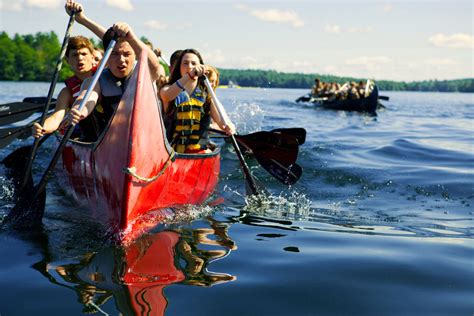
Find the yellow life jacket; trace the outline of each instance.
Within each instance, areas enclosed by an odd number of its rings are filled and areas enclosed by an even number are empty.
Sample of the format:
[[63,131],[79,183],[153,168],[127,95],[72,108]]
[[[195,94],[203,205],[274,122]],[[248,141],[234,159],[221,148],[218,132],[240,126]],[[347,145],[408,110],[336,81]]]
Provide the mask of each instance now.
[[183,153],[187,150],[192,151],[202,150],[207,148],[208,136],[207,136],[210,123],[209,107],[206,103],[207,94],[198,85],[191,95],[184,91],[181,92],[175,99],[174,104],[176,108],[174,119],[174,129],[172,141],[172,145],[176,152]]

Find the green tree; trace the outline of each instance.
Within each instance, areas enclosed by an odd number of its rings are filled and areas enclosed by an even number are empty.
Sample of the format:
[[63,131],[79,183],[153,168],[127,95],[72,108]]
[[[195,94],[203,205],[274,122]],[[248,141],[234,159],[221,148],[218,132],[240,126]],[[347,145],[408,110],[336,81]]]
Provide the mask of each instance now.
[[0,34],[0,80],[19,80],[19,76],[16,70],[15,56],[17,53],[17,48],[15,44],[9,37],[5,31]]

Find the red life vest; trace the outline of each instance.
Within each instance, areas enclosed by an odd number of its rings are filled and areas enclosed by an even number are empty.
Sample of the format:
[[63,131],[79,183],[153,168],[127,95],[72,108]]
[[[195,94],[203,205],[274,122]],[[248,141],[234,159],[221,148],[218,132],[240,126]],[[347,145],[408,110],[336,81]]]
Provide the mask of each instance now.
[[66,87],[68,87],[71,91],[71,93],[74,99],[77,98],[81,89],[82,80],[80,79],[75,75],[71,77],[70,77],[65,80]]
[[[75,75],[73,75],[65,80],[65,85],[71,90],[71,94],[75,100],[78,96],[81,89],[81,86],[83,81],[80,79]],[[97,68],[98,67],[93,67],[92,70],[92,75],[96,72]]]

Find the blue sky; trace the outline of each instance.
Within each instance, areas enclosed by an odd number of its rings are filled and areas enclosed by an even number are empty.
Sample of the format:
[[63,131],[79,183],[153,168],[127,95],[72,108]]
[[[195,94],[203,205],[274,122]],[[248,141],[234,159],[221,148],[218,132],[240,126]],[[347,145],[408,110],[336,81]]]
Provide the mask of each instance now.
[[[86,15],[108,27],[119,20],[129,23],[138,35],[146,36],[168,56],[175,50],[192,47],[200,50],[206,63],[225,68],[252,69],[270,69],[287,72],[315,73],[406,81],[434,79],[474,78],[474,9],[472,0],[404,1],[377,1],[373,0],[347,1],[290,0],[284,1],[242,1],[222,0],[218,1],[160,0],[83,0]],[[15,33],[25,34],[54,30],[62,39],[68,19],[63,8],[64,0],[0,0],[0,28],[11,35]],[[79,25],[75,25],[73,33],[93,37],[92,33]]]

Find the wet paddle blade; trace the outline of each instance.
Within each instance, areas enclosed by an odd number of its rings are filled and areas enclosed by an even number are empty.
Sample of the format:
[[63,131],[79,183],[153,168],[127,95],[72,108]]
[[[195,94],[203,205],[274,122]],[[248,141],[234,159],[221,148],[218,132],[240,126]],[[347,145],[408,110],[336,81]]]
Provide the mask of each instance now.
[[302,96],[295,100],[295,102],[309,102],[311,99],[311,95],[309,94]]
[[235,136],[239,143],[252,152],[259,161],[273,160],[277,161],[282,165],[287,167],[295,163],[298,155],[298,142],[295,137],[271,132],[263,131],[246,135],[241,135]]
[[44,214],[46,198],[46,190],[41,190],[35,194],[31,194],[34,190],[30,184],[30,188],[24,189],[22,196],[6,217],[3,223],[13,228],[21,229],[34,228],[38,227],[42,225],[42,219]]
[[1,161],[5,166],[8,170],[8,177],[13,183],[15,185],[15,189],[17,190],[21,181],[23,180],[24,175],[24,171],[26,167],[31,150],[31,146],[22,146],[11,153]]
[[[25,175],[25,170],[27,166],[31,151],[32,145],[23,146],[15,150],[3,159],[1,162],[8,170],[8,176],[15,185],[15,189],[19,189],[20,183]],[[38,146],[40,146],[53,134],[48,134],[39,141]],[[30,179],[33,176],[27,175]]]
[[306,130],[303,128],[282,128],[280,129],[276,129],[269,131],[272,133],[277,133],[295,137],[298,141],[298,145],[301,145],[305,143],[306,137]]
[[[296,164],[300,142],[304,144],[306,133],[305,129],[295,128],[293,129],[284,129],[269,131],[263,131],[245,135],[235,135],[235,138],[243,151],[254,155],[260,165],[279,181],[287,185],[295,184],[302,175],[302,168]],[[219,130],[215,132],[221,133]]]
[[258,160],[261,166],[271,174],[275,178],[282,183],[286,185],[293,185],[298,181],[302,174],[302,169],[299,165],[295,163],[287,167],[282,165],[277,161],[273,160]]
[[297,182],[301,176],[302,170],[300,166],[296,164],[298,152],[298,143],[295,137],[282,134],[278,134],[269,132],[259,132],[241,138],[237,138],[240,144],[252,151],[259,164],[273,176],[282,183],[286,185],[291,185]]

